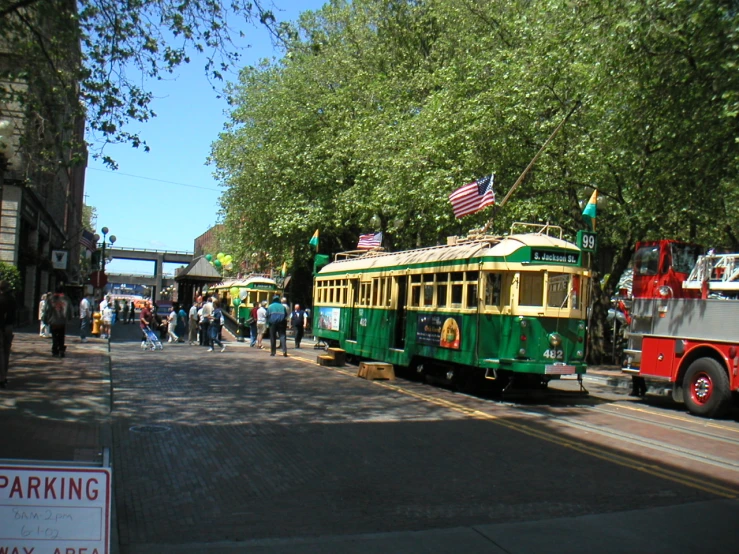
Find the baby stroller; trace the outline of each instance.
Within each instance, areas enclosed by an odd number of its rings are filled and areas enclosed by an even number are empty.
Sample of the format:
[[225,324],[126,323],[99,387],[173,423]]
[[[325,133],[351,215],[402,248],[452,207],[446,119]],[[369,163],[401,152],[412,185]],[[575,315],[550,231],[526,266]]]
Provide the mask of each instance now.
[[156,332],[154,332],[149,326],[145,326],[143,330],[146,340],[142,342],[141,347],[142,350],[162,350],[163,348],[162,344]]

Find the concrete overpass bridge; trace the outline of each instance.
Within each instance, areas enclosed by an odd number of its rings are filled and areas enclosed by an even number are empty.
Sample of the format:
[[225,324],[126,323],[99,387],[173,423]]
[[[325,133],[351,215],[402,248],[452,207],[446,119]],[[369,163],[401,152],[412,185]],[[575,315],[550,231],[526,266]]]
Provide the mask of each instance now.
[[152,290],[152,297],[156,299],[160,298],[161,291],[170,285],[175,283],[174,276],[164,275],[164,263],[178,263],[186,266],[193,260],[193,252],[171,251],[109,247],[105,251],[106,258],[113,259],[143,261],[154,261],[154,273],[151,275],[107,274],[109,283],[120,283],[142,285],[148,287]]

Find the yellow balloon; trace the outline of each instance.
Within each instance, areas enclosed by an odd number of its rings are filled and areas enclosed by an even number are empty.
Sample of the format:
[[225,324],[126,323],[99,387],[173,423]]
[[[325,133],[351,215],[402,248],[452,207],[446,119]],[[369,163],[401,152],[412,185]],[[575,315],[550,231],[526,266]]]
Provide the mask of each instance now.
[[224,256],[225,255],[221,252],[219,252],[216,256],[216,257],[218,260],[222,260]]
[[231,287],[229,291],[232,299],[238,296],[239,291],[238,287]]
[[231,255],[226,255],[224,258],[224,260],[226,264],[230,264],[231,263],[233,259]]

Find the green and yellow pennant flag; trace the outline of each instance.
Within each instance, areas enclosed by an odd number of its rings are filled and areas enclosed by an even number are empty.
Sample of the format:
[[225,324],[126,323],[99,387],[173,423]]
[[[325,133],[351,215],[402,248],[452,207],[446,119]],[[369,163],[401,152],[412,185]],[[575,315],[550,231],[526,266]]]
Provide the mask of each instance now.
[[288,267],[287,264],[287,262],[284,262],[281,269],[281,276],[284,278],[286,276]]
[[309,242],[309,245],[315,247],[316,249],[318,248],[319,240],[319,230],[317,229],[313,235]]
[[582,216],[585,221],[585,223],[589,225],[591,231],[596,231],[596,208],[598,192],[596,188],[593,192],[589,200],[582,213]]

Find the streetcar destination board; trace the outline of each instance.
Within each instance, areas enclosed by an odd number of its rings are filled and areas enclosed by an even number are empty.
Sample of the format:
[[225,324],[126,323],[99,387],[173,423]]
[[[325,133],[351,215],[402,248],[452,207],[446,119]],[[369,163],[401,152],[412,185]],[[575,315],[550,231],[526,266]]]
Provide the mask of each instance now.
[[561,252],[533,249],[531,251],[531,263],[555,263],[573,265],[577,265],[579,261],[579,253]]

